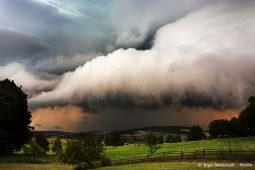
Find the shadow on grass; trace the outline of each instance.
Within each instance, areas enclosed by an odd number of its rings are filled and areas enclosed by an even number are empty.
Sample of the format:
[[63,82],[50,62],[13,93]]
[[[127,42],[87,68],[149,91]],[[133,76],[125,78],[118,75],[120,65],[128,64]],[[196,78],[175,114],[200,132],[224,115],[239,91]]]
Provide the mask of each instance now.
[[49,163],[58,162],[58,160],[56,156],[48,156],[50,155],[42,156],[38,156],[35,158],[31,155],[12,155],[8,156],[1,156],[0,159],[0,164],[3,163],[29,163],[34,164],[32,163],[37,164],[45,164]]

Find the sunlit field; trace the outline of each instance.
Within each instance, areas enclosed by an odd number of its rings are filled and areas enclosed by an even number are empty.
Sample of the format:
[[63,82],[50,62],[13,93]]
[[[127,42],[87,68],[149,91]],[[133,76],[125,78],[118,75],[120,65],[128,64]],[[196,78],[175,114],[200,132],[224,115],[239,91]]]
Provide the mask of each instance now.
[[[176,151],[190,151],[208,149],[213,149],[218,150],[229,149],[229,141],[230,143],[231,149],[238,150],[255,150],[255,139],[254,137],[252,138],[236,138],[230,139],[228,142],[228,139],[218,139],[208,140],[196,141],[186,142],[172,143],[168,143],[162,144],[160,149],[155,152],[157,153]],[[106,150],[106,155],[110,157],[112,159],[122,159],[135,156],[136,155],[144,154],[148,154],[147,148],[145,145],[141,144],[129,144],[131,145],[127,145],[118,147],[107,147]]]

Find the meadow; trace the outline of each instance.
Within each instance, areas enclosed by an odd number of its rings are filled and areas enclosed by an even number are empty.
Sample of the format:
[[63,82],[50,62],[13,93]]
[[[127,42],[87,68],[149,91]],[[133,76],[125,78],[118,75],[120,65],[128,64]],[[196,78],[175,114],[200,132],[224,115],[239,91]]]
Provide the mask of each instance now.
[[[255,150],[255,137],[245,138],[231,138],[230,140],[226,139],[216,139],[196,141],[186,142],[172,143],[168,143],[162,144],[160,149],[156,153],[170,152],[177,151],[184,151],[184,152],[204,149],[208,150],[212,149],[219,150],[229,150],[229,141],[232,150]],[[61,164],[54,160],[50,160],[54,157],[52,154],[52,150],[48,154],[50,159],[49,162],[45,161],[33,163],[21,160],[26,156],[22,155],[17,155],[17,158],[23,157],[19,160],[13,157],[9,158],[5,157],[0,158],[0,169],[3,170],[71,170],[74,166],[66,164]],[[121,170],[156,169],[164,169],[185,170],[187,169],[192,170],[198,169],[198,162],[188,162],[184,161],[182,162],[166,162],[144,163],[132,164],[128,165],[116,166],[101,168],[99,169],[104,170]],[[142,144],[129,144],[124,146],[114,147],[107,146],[105,152],[106,156],[113,160],[125,159],[140,155],[147,155],[148,153],[146,146]],[[243,169],[237,166],[234,168],[223,168],[226,170],[230,169],[233,170],[239,170]],[[213,170],[222,168],[209,168]],[[65,147],[65,143],[63,143],[63,147]],[[246,168],[247,170],[252,168]]]
[[[228,140],[229,139],[214,139],[208,140],[194,141],[186,142],[172,143],[168,143],[162,144],[160,149],[155,152],[158,153],[169,152],[178,151],[184,151],[204,150],[202,149],[209,150],[213,149],[216,150],[225,150],[229,149],[229,141],[231,149],[236,150],[255,150],[255,137],[251,137],[249,138],[232,138]],[[126,145],[117,147],[107,147],[106,150],[106,154],[109,158],[113,160],[124,159],[140,155],[144,155],[148,154],[147,147],[143,144],[128,144],[130,145]]]

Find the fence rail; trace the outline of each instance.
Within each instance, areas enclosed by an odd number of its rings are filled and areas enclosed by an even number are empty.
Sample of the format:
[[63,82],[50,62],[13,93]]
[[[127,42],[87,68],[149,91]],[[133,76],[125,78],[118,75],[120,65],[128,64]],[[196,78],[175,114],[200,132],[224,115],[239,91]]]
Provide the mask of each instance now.
[[135,155],[131,157],[120,159],[118,159],[112,160],[114,164],[124,164],[128,163],[128,164],[132,163],[156,161],[165,160],[184,160],[209,159],[216,159],[237,160],[245,160],[254,161],[255,159],[255,150],[231,150],[233,149],[225,150],[219,150],[209,149],[207,150],[203,150],[183,151],[176,151],[166,152],[156,153],[152,155],[140,154],[142,155]]

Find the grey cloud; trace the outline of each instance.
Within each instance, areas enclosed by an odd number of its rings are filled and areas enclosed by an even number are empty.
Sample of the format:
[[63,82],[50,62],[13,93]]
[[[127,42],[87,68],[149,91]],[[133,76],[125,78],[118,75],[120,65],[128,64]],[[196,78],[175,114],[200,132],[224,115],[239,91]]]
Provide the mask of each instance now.
[[17,63],[11,63],[5,66],[0,66],[0,80],[6,79],[7,78],[13,80],[17,85],[21,85],[23,90],[28,94],[30,98],[41,93],[43,91],[49,91],[53,90],[58,83],[60,79],[60,77],[58,76],[52,75],[48,73],[41,72],[28,68],[24,65]]
[[25,58],[22,62],[34,67],[36,69],[58,73],[62,73],[68,70],[73,70],[87,61],[101,54],[106,54],[115,50],[121,47],[127,48],[134,47],[143,49],[148,47],[156,30],[161,26],[182,17],[188,13],[197,9],[210,2],[209,0],[194,0],[190,1],[186,0],[182,0],[177,2],[172,0],[151,1],[128,1],[124,0],[118,1],[114,0],[104,1],[94,0],[96,1],[78,0],[73,1],[61,0],[53,0],[49,1],[45,0],[25,0],[21,1],[17,0],[2,0],[0,3],[0,27],[5,29],[10,28],[36,37],[45,43],[48,47],[48,51],[41,51],[29,58]]
[[30,104],[37,104],[44,103],[56,105],[60,104],[64,105],[68,103],[96,107],[103,107],[107,106],[127,108],[144,107],[156,107],[170,105],[176,106],[181,105],[188,107],[213,107],[219,110],[237,107],[242,107],[249,95],[255,93],[254,88],[255,80],[253,75],[255,71],[254,44],[254,22],[255,16],[253,12],[255,8],[255,1],[223,1],[208,6],[158,30],[153,46],[150,50],[141,51],[134,49],[120,49],[111,53],[106,56],[99,56],[79,67],[75,71],[64,74],[63,78],[57,87],[52,91],[38,95],[30,100]]
[[30,57],[36,54],[47,50],[47,48],[46,44],[42,42],[35,37],[13,30],[0,29],[0,39],[1,37],[0,44],[0,53],[1,63],[10,61],[14,61],[17,59],[32,58]]

